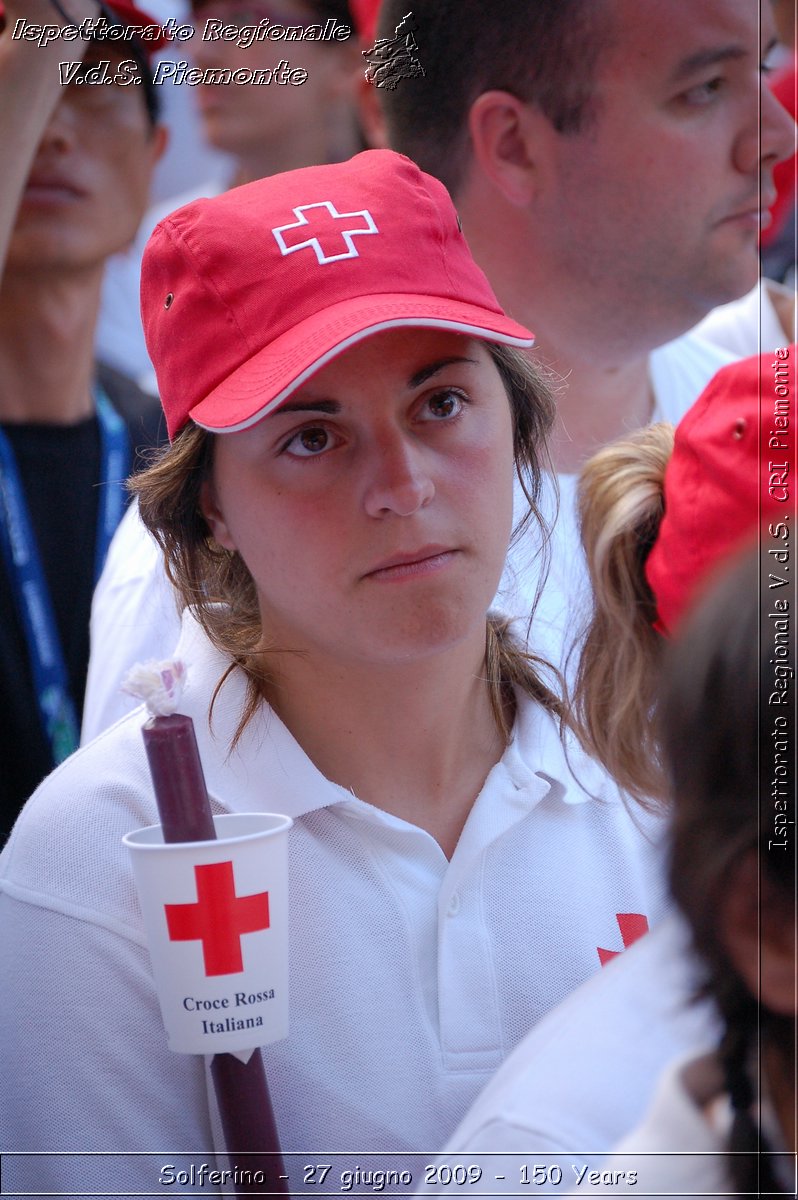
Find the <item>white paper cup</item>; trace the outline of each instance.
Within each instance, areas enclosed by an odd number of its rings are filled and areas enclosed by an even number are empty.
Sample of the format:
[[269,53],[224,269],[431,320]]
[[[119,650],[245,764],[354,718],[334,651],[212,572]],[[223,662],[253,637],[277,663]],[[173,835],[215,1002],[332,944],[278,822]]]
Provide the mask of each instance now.
[[245,1052],[288,1036],[288,833],[293,821],[280,814],[228,814],[213,818],[218,841],[164,844],[160,825],[129,832],[123,839],[130,853],[143,916],[156,987],[170,1050],[183,1053]]

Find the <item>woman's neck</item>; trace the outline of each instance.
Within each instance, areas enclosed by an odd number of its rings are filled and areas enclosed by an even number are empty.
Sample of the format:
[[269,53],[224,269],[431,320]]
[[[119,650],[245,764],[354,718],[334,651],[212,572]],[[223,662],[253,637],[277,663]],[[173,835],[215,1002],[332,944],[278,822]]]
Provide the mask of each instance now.
[[465,654],[461,648],[408,665],[385,667],[353,667],[294,656],[283,657],[272,706],[323,774],[364,800],[430,832],[450,858],[474,802],[490,770],[504,752],[504,742],[493,715],[488,685],[484,677],[484,640]]

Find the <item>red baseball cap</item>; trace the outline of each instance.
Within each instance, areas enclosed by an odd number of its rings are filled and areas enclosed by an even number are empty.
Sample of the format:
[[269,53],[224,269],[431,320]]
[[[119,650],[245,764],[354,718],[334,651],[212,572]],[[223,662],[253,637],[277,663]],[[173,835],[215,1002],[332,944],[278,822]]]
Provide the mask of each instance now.
[[755,538],[759,529],[795,510],[795,435],[792,419],[785,419],[796,387],[796,345],[792,347],[727,365],[715,376],[676,428],[673,452],[664,476],[664,513],[654,545],[646,561],[645,575],[656,600],[659,630],[669,635],[704,591],[722,562]]
[[377,331],[410,326],[447,329],[487,340],[528,348],[534,335],[505,315],[484,275],[473,261],[449,195],[441,183],[401,155],[389,150],[368,150],[343,163],[309,167],[261,179],[210,199],[201,199],[174,212],[156,227],[144,252],[140,295],[145,335],[171,438],[191,419],[215,433],[245,429],[276,409],[303,381],[339,353]]

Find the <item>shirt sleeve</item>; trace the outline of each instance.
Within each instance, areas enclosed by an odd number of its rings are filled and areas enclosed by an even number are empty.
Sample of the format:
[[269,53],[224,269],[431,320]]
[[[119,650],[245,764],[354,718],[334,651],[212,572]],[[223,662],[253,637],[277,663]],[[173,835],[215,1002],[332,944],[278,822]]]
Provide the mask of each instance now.
[[193,1150],[193,1161],[214,1161],[203,1058],[169,1052],[152,983],[147,950],[119,934],[76,916],[58,912],[3,894],[0,898],[0,926],[3,932],[0,954],[0,1148],[3,1152],[3,1186],[9,1194],[158,1192],[164,1184],[158,1180],[167,1164],[186,1164],[174,1154]]

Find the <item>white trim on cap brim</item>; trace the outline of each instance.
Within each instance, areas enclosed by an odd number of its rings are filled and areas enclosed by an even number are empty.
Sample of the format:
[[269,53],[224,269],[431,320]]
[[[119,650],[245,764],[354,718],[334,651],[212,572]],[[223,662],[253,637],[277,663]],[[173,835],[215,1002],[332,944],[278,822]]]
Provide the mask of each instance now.
[[189,413],[190,419],[209,432],[220,434],[242,431],[254,425],[274,411],[311,376],[327,363],[348,348],[376,333],[393,328],[438,328],[475,337],[484,340],[529,349],[534,343],[534,338],[518,338],[479,326],[432,318],[395,318],[369,327],[351,335],[323,354],[300,373],[274,397],[255,413],[244,420],[232,425],[214,426],[206,423]]

